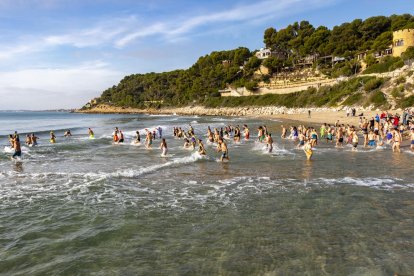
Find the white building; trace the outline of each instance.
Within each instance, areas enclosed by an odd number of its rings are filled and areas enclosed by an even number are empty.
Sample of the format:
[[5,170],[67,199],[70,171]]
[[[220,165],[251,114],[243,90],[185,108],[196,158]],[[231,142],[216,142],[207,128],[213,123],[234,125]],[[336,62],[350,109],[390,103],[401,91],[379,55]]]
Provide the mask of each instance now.
[[272,51],[270,49],[266,48],[262,48],[255,54],[257,58],[261,59],[265,59],[271,56],[272,55]]

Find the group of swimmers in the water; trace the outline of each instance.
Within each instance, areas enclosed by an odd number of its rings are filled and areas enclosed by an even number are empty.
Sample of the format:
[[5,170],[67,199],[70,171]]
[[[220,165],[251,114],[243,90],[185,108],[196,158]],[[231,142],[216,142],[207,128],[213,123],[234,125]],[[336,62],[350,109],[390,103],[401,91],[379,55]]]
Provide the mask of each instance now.
[[[395,152],[401,152],[401,145],[404,136],[409,129],[408,137],[411,142],[410,149],[414,152],[414,124],[412,121],[400,122],[398,115],[394,115],[382,112],[381,116],[377,114],[369,120],[361,116],[358,127],[351,125],[340,124],[338,119],[334,125],[323,123],[319,129],[319,135],[315,127],[307,127],[303,125],[295,126],[290,126],[288,135],[288,129],[283,124],[281,127],[281,138],[297,141],[297,148],[303,149],[308,160],[312,159],[313,151],[320,140],[325,140],[327,144],[335,142],[335,147],[340,148],[347,144],[352,145],[352,150],[356,152],[359,142],[358,131],[362,133],[364,147],[378,148],[382,148],[387,144],[392,144],[392,150]],[[224,127],[212,129],[208,126],[206,135],[208,143],[217,145],[216,151],[221,153],[220,161],[230,160],[227,142],[232,139],[235,143],[240,143],[243,135],[244,140],[250,140],[250,130],[245,123],[242,127],[229,125]],[[179,127],[173,127],[173,137],[184,140],[183,148],[193,150],[197,148],[197,152],[201,155],[206,155],[206,150],[201,138],[197,137],[193,128],[190,124],[187,131]],[[165,138],[162,137],[162,128],[158,127],[152,130],[145,129],[145,147],[150,150],[155,139],[161,139],[160,148],[162,152],[162,156],[167,156],[168,146]],[[273,146],[274,142],[271,134],[266,126],[262,125],[257,128],[257,141],[266,145],[266,149],[270,154],[273,150]],[[21,148],[19,136],[16,131],[13,135],[9,135],[10,144],[14,151],[13,158],[21,156]],[[125,139],[123,131],[116,127],[112,135],[113,143],[119,144],[124,143]],[[31,146],[36,146],[38,138],[34,133],[26,135],[26,145]],[[141,144],[141,136],[139,131],[136,131],[136,135],[132,143],[136,145]],[[52,130],[50,133],[50,143],[56,143],[56,136]],[[94,131],[89,127],[88,134],[90,139],[94,139]],[[64,134],[64,138],[72,136],[71,131],[67,130]]]
[[359,143],[358,130],[360,130],[364,139],[363,146],[366,147],[383,149],[385,144],[392,144],[392,148],[393,152],[401,152],[401,144],[406,131],[409,130],[408,138],[411,142],[410,149],[414,152],[414,123],[411,121],[406,121],[406,123],[400,123],[398,115],[394,115],[383,112],[381,115],[377,115],[369,120],[364,117],[360,117],[358,128],[352,125],[339,124],[339,120],[333,125],[323,123],[319,130],[319,136],[315,128],[301,125],[297,127],[295,126],[290,127],[290,134],[287,136],[287,128],[282,125],[282,138],[289,138],[298,141],[298,147],[302,147],[306,154],[308,159],[312,158],[313,150],[318,143],[318,139],[325,139],[327,143],[332,143],[335,141],[335,147],[343,147],[345,143],[352,145],[352,150],[356,151]]

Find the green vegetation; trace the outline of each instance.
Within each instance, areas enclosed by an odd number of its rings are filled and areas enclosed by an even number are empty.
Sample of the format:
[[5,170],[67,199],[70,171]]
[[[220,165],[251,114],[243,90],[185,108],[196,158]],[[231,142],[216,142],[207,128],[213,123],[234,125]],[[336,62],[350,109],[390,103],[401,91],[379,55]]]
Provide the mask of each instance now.
[[371,92],[369,96],[368,100],[365,104],[365,106],[370,106],[368,105],[372,104],[376,107],[378,107],[383,106],[387,104],[387,101],[385,95],[380,90],[376,90],[372,92]]
[[379,73],[383,73],[395,70],[404,66],[404,63],[402,59],[398,57],[394,57],[388,56],[384,58],[378,63],[374,64],[369,67],[363,72],[364,74]]
[[403,56],[401,56],[404,61],[409,60],[413,60],[414,58],[414,47],[408,47],[406,51],[401,55]]
[[399,104],[401,108],[405,108],[414,106],[414,95],[411,95],[411,96],[404,98],[399,101]]
[[380,88],[384,82],[384,79],[380,78],[373,78],[366,82],[364,86],[365,91],[367,92]]
[[404,84],[406,82],[406,78],[402,76],[398,78],[397,78],[394,83],[397,85]]
[[395,87],[393,88],[391,92],[391,97],[392,95],[395,99],[403,97],[403,94],[404,90],[405,90],[403,85],[399,85],[401,86]]
[[357,105],[355,104],[361,103],[361,102],[363,99],[363,94],[361,93],[355,93],[347,98],[343,103],[343,105],[350,106]]
[[[360,72],[361,67],[360,62],[356,60],[356,54],[363,52],[368,52],[366,60],[368,67],[364,73],[380,73],[395,69],[403,66],[405,60],[411,60],[414,56],[414,49],[410,48],[401,58],[388,57],[382,58],[379,62],[372,54],[383,51],[392,43],[392,31],[407,28],[414,28],[414,16],[407,14],[402,15],[382,16],[371,17],[365,20],[359,19],[333,27],[331,30],[324,26],[315,27],[307,21],[296,22],[281,29],[269,28],[264,31],[264,44],[273,51],[273,56],[265,60],[260,60],[249,49],[241,47],[235,50],[214,52],[199,58],[197,62],[188,69],[160,73],[134,74],[123,78],[119,84],[105,90],[97,100],[97,104],[104,103],[118,106],[141,107],[181,106],[191,104],[222,105],[244,105],[244,102],[257,105],[272,104],[291,106],[333,106],[339,104],[342,100],[355,103],[365,98],[364,93],[378,89],[384,81],[376,80],[366,83],[367,79],[358,78],[332,87],[323,87],[319,90],[311,89],[305,92],[300,92],[289,95],[277,95],[239,99],[220,99],[218,90],[228,87],[245,87],[249,90],[254,91],[259,81],[269,82],[269,76],[255,76],[254,72],[263,65],[269,69],[271,74],[297,70],[307,58],[315,61],[312,65],[323,73],[331,77],[352,76]],[[379,104],[382,100],[381,95],[376,93],[372,98]]]

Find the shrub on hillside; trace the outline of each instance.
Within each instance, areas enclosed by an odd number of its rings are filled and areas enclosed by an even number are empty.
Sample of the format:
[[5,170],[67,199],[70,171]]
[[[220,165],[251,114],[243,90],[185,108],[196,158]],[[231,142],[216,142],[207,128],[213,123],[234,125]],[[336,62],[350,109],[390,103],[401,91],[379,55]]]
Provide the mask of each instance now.
[[252,91],[256,90],[258,83],[255,81],[250,81],[245,83],[245,88],[250,91]]
[[414,59],[414,47],[412,46],[410,47],[408,47],[406,51],[402,53],[402,55],[401,56],[404,61],[409,60],[410,60]]
[[413,107],[414,105],[414,95],[411,95],[411,96],[401,99],[399,102],[400,107],[403,108]]
[[393,57],[389,56],[384,58],[383,59],[380,63],[374,64],[370,66],[363,72],[364,74],[379,73],[383,73],[391,71],[399,68],[403,66],[404,66],[404,64],[403,60],[399,57]]
[[346,106],[351,106],[361,102],[361,101],[363,98],[363,97],[362,93],[357,93],[355,94],[354,94],[348,97],[342,104]]
[[366,102],[365,106],[373,105],[376,107],[384,106],[387,102],[385,95],[380,90],[376,90],[371,92],[368,98],[368,102]]
[[404,61],[402,60],[400,60],[396,62],[391,65],[388,69],[389,72],[390,70],[390,72],[400,68],[404,66]]
[[402,76],[398,78],[393,82],[397,85],[398,85],[402,84],[406,82],[406,78],[403,76]]
[[380,87],[381,87],[384,82],[384,79],[380,78],[376,78],[369,80],[365,83],[364,88],[364,90],[368,92],[379,88]]
[[395,98],[399,98],[403,96],[404,88],[404,86],[402,85],[398,87],[394,87],[392,91],[391,90],[391,95]]

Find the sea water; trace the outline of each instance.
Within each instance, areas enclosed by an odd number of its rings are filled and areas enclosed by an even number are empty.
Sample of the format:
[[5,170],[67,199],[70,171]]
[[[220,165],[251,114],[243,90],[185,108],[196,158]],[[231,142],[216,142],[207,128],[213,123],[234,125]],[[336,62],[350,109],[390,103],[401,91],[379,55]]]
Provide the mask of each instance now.
[[[312,162],[306,161],[303,151],[296,149],[293,141],[280,138],[280,125],[292,123],[243,118],[128,115],[92,115],[46,112],[0,112],[0,275],[82,275],[87,274],[110,275],[192,275],[201,274],[218,275],[390,275],[394,273],[409,275],[414,274],[414,155],[405,148],[401,154],[393,154],[389,147],[383,150],[360,149],[354,153],[349,146],[339,150],[323,142],[316,148]],[[230,162],[224,163],[216,162],[220,156],[205,139],[207,127],[216,128],[245,123],[250,127],[252,139],[239,144],[228,141]],[[183,141],[172,138],[173,126],[187,129],[191,123],[198,137],[204,140],[208,155],[204,157],[183,148]],[[161,157],[160,140],[155,139],[152,150],[130,144],[139,129],[144,140],[144,128],[152,129],[161,126],[169,148],[168,157]],[[26,133],[35,132],[40,138],[38,147],[23,146],[22,161],[10,161],[12,151],[8,146],[7,135],[19,131],[22,142]],[[264,124],[268,126],[275,140],[274,153],[268,153],[263,145],[254,141],[256,127]],[[110,138],[115,126],[124,131],[127,141],[122,145],[113,145]],[[52,129],[57,136],[57,144],[48,144],[48,133]],[[95,139],[88,139],[87,127],[94,129]],[[69,128],[73,137],[63,138],[63,132]]]

